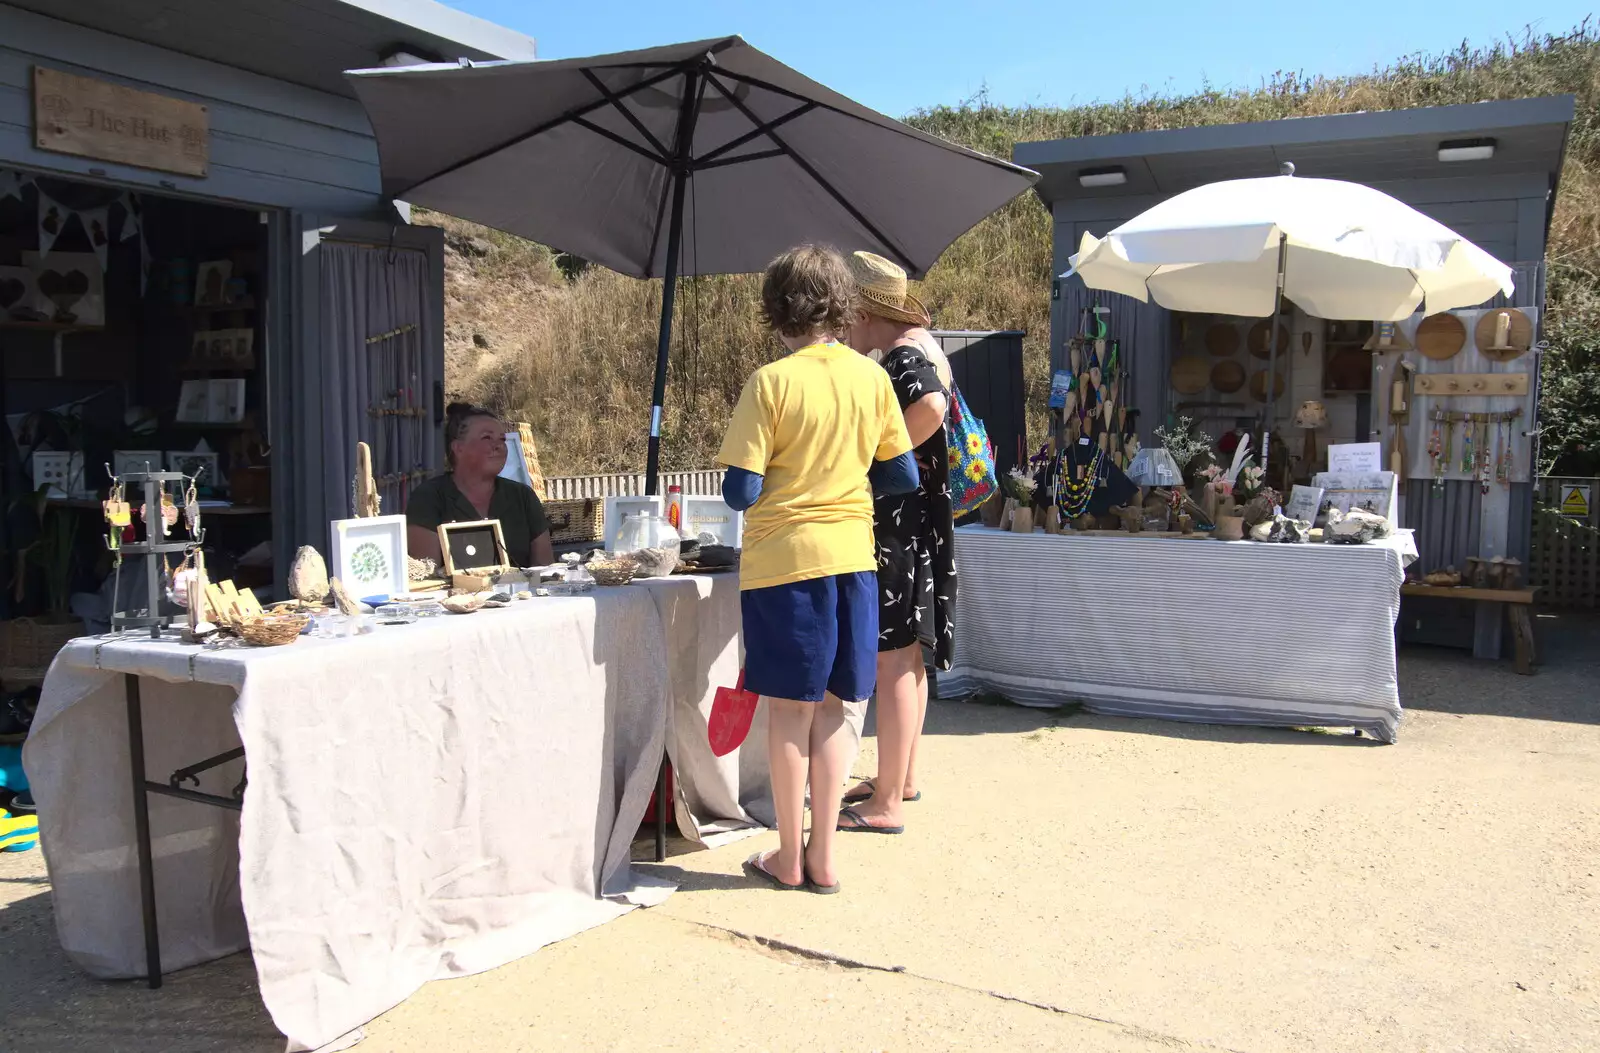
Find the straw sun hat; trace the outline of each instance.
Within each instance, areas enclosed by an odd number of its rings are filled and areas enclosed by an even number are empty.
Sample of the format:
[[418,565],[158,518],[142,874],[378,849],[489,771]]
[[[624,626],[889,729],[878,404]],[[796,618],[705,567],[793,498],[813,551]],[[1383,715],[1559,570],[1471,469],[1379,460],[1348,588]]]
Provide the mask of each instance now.
[[905,270],[884,257],[866,251],[855,251],[847,259],[848,269],[858,285],[863,310],[877,316],[914,325],[926,327],[931,325],[931,318],[925,306],[908,289],[907,275]]

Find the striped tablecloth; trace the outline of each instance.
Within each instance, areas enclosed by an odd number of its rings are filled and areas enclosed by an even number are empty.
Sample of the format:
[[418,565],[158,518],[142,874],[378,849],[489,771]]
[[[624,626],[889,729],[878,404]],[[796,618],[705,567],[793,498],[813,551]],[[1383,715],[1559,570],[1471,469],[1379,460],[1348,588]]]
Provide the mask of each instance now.
[[940,698],[960,698],[990,690],[1025,705],[1052,706],[1079,700],[1093,713],[1202,722],[1280,726],[1350,726],[1393,743],[1401,716],[1393,636],[1404,566],[1417,556],[1409,531],[1373,545],[1279,544],[1162,538],[1023,535],[971,526],[955,534],[959,584],[955,668],[937,678]]

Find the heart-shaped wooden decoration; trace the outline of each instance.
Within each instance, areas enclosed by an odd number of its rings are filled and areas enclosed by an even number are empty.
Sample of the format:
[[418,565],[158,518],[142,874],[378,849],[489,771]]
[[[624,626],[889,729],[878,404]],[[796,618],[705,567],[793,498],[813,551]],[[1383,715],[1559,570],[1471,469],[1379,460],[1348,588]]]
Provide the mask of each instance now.
[[0,309],[8,310],[14,305],[19,302],[26,291],[26,286],[22,281],[11,278],[0,278]]

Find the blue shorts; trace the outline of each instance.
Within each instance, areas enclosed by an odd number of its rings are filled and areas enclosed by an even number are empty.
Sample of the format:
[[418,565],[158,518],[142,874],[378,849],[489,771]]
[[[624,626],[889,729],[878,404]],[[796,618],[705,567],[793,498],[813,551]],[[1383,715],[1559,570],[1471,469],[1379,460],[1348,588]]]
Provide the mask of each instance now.
[[869,698],[875,689],[878,627],[878,592],[876,571],[825,577],[741,592],[745,661],[745,689],[763,696],[820,703],[826,693],[851,703]]

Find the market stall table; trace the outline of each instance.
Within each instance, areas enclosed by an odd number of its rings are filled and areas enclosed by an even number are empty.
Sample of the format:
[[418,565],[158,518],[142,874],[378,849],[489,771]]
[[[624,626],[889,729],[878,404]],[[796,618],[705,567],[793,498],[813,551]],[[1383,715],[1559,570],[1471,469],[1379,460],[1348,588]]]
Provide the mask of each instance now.
[[[304,638],[287,647],[206,649],[136,636],[81,639],[62,652],[51,670],[25,759],[35,788],[62,947],[77,964],[99,977],[139,977],[252,949],[267,1010],[290,1041],[311,1049],[339,1039],[432,979],[492,968],[671,892],[630,870],[629,853],[660,763],[672,690],[667,635],[649,590],[604,588],[586,596],[525,601],[463,617],[439,617],[345,639]],[[131,786],[159,788],[148,797],[149,886],[159,937],[159,958],[145,945],[139,861],[146,795]],[[140,731],[143,749],[129,752],[129,726]]]
[[1404,568],[1417,554],[1408,531],[1369,545],[1228,543],[1205,539],[1029,535],[968,526],[955,535],[959,586],[955,667],[938,678],[939,697],[955,699],[990,690],[1025,705],[1054,706],[1081,700],[1091,712],[1120,716],[1268,726],[1349,726],[1393,743],[1401,716],[1393,632]]

